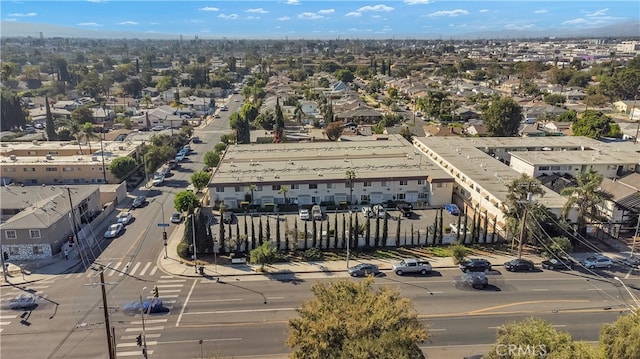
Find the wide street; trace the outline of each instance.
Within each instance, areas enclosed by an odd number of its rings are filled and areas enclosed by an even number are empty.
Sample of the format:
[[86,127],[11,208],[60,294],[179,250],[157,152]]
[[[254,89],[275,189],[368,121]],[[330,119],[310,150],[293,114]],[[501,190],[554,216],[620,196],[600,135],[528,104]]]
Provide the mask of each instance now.
[[[344,272],[223,277],[219,281],[211,277],[184,277],[163,273],[158,266],[158,260],[164,253],[161,222],[169,223],[175,194],[188,186],[190,174],[202,168],[204,153],[217,143],[221,135],[229,133],[228,117],[242,102],[228,101],[229,110],[205,127],[195,130],[204,143],[193,145],[195,152],[161,187],[135,190],[132,195],[146,195],[150,202],[145,207],[134,210],[135,221],[126,227],[125,235],[103,243],[103,250],[92,266],[103,265],[108,313],[118,357],[142,357],[141,348],[136,345],[136,337],[144,331],[140,314],[125,314],[121,308],[127,303],[150,297],[153,286],[158,286],[159,296],[168,312],[145,315],[144,327],[149,358],[251,357],[284,358],[288,352],[285,342],[288,319],[296,316],[295,308],[311,296],[310,287],[315,283],[346,277]],[[534,315],[546,319],[559,329],[570,332],[579,340],[597,341],[601,324],[612,322],[634,304],[626,289],[612,279],[618,275],[637,297],[640,278],[617,266],[611,270],[516,273],[507,272],[496,263],[495,270],[488,275],[490,286],[485,291],[453,286],[462,273],[455,268],[439,269],[427,276],[397,276],[389,270],[375,279],[374,286],[391,286],[413,301],[420,319],[429,326],[431,338],[421,346],[427,354],[439,358],[453,357],[446,349],[477,345],[487,346],[495,341],[496,328],[506,322]],[[51,276],[42,281],[2,289],[3,300],[25,292],[34,292],[43,297],[33,311],[2,310],[0,314],[1,330],[1,358],[108,358],[105,327],[98,271],[80,265],[74,272]],[[169,235],[176,228],[172,224],[168,229]]]

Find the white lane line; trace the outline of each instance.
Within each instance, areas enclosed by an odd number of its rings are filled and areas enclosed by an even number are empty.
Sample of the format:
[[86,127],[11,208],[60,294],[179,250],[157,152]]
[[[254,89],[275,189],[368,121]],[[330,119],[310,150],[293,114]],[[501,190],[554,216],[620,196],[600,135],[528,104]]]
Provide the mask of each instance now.
[[[145,320],[145,324],[163,323],[168,321],[168,319],[164,318],[166,319],[149,319]],[[133,321],[129,323],[132,325],[141,325],[142,323],[142,321]]]
[[[133,356],[139,356],[141,355],[141,351],[139,350],[135,350],[137,351],[119,352],[116,353],[118,357]],[[147,353],[149,356],[153,354],[154,351],[152,350],[147,350]]]
[[116,271],[118,267],[122,264],[122,262],[118,262],[113,266],[111,267],[112,269],[108,275],[109,276],[113,275]]
[[160,289],[167,288],[179,288],[184,287],[184,284],[159,284],[156,286]]
[[151,276],[153,276],[155,274],[158,269],[157,265],[156,267],[155,265],[149,274]]
[[549,289],[540,288],[538,289],[532,289],[532,291],[538,291],[540,292],[545,291],[549,291]]
[[[241,301],[245,299],[237,298],[233,298],[231,299],[214,299],[198,300],[194,300],[190,302],[193,303],[198,303],[217,302],[230,302]],[[266,298],[269,299],[274,299],[272,298]]]
[[[137,338],[137,335],[125,335],[127,336],[122,336],[120,340],[132,340]],[[146,338],[158,338],[162,335],[159,333],[149,333],[151,334],[146,334]]]
[[17,318],[18,315],[0,315],[0,320],[9,319]]
[[181,319],[183,315],[188,303],[191,296],[198,281],[196,280],[194,280],[191,288],[183,305],[178,318],[175,326],[178,327],[181,321]]
[[141,262],[137,262],[134,266],[129,273],[130,275],[134,275],[139,266],[140,266]]
[[[239,341],[244,339],[242,338],[221,338],[219,339],[207,339],[202,341],[205,342],[214,342],[233,341]],[[174,344],[189,343],[193,343],[198,341],[192,340],[177,340],[175,341],[164,341],[160,344]],[[256,356],[251,356],[254,357]]]
[[268,297],[265,299],[271,300],[280,299],[284,299],[284,297]]
[[[165,328],[164,326],[148,327],[145,326],[145,331],[149,331],[162,330]],[[129,328],[125,329],[125,332],[142,332],[142,327],[137,327],[133,328]]]
[[[175,298],[179,297],[179,294],[174,294],[164,295],[164,294],[160,296],[164,299],[165,298]],[[152,298],[152,296],[149,296],[148,299]]]
[[183,283],[187,281],[186,279],[161,279],[157,281],[159,282],[157,283],[168,283],[166,284],[175,283]]
[[0,325],[8,325],[12,322],[10,321],[2,321],[4,322],[0,322]]
[[291,307],[289,308],[280,308],[262,309],[258,309],[236,310],[215,311],[205,312],[195,312],[183,313],[186,315],[192,315],[215,314],[220,314],[243,313],[263,312],[276,311],[294,311],[297,309],[292,307]]
[[125,266],[123,268],[118,275],[120,276],[124,276],[125,273],[129,273],[129,267],[131,264],[131,262],[127,262]]
[[446,329],[437,329],[429,328],[429,331],[432,332],[440,332],[448,330]]
[[174,276],[170,275],[163,275],[159,277],[163,279],[168,278],[175,278]]
[[174,304],[178,301],[176,300],[163,300],[163,304]]
[[138,275],[141,276],[143,276],[146,272],[150,266],[151,264],[151,262],[147,262],[145,266],[142,269]]
[[[133,347],[137,346],[137,343],[133,343],[133,342],[131,343],[118,343],[116,346],[116,348],[125,347]],[[146,345],[149,346],[157,345],[158,342],[156,341],[146,341]]]
[[[565,327],[567,326],[565,325],[552,325],[552,327],[558,328]],[[499,327],[486,327],[489,329],[497,329],[501,327]]]
[[178,293],[182,291],[181,289],[164,289],[163,288],[162,293]]

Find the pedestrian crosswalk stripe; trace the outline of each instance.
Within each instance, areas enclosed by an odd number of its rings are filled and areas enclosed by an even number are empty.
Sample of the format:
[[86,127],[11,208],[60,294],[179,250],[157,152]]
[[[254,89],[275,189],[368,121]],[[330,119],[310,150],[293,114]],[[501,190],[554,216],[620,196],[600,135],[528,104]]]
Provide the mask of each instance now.
[[162,283],[182,283],[186,282],[186,279],[168,279],[170,280],[164,279],[162,279],[157,282]]
[[[137,346],[137,343],[130,342],[132,343],[118,343],[116,346],[117,348],[122,347],[133,347]],[[146,345],[148,346],[152,346],[157,344],[157,341],[146,341]]]
[[118,268],[122,263],[123,262],[117,262],[115,265],[111,266],[112,270],[110,271],[108,275],[110,276],[114,274]]
[[151,262],[147,262],[145,266],[143,268],[138,275],[141,276],[145,274],[151,264]]
[[7,325],[11,323],[11,321],[7,321],[9,322],[0,322],[0,325]]
[[175,293],[180,292],[183,290],[181,289],[163,289],[163,293]]
[[[164,318],[166,319],[147,319],[145,320],[145,324],[163,323],[168,321],[168,319]],[[134,325],[141,325],[142,323],[142,321],[133,321],[129,324]]]
[[159,278],[166,279],[175,278],[174,276],[170,275],[163,275]]
[[134,274],[130,272],[129,271],[129,267],[131,264],[131,262],[127,262],[125,266],[120,270],[119,275],[120,276],[124,276],[126,272],[126,274]]
[[[145,327],[145,331],[149,331],[162,330],[166,327],[162,326],[157,326],[155,327]],[[140,332],[142,331],[142,327],[136,327],[134,328],[127,328],[126,327],[125,332]]]
[[17,315],[0,315],[0,320],[8,319],[12,319],[17,317]]
[[[116,353],[118,357],[133,356],[140,356],[141,354],[141,350],[135,350],[137,351],[118,352]],[[152,350],[147,350],[147,353],[149,356],[153,354],[154,351]]]
[[158,268],[156,265],[151,271],[149,274],[151,276],[153,276],[154,275]]
[[[126,336],[122,336],[120,340],[132,340],[137,338],[137,335],[124,335]],[[162,335],[159,333],[149,333],[151,334],[146,334],[146,338],[158,338]]]
[[184,284],[159,284],[156,286],[160,289],[167,288],[180,288],[184,287]]
[[130,273],[132,276],[138,268],[140,266],[141,262],[137,262],[131,270]]

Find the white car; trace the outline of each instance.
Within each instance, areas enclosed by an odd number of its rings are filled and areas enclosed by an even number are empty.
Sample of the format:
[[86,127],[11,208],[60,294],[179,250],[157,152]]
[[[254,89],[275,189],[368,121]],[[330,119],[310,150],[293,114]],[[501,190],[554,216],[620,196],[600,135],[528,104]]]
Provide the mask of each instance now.
[[160,131],[164,130],[164,126],[160,125],[157,125],[151,128],[153,129],[151,130],[156,131]]
[[153,180],[152,183],[152,185],[157,186],[161,185],[164,181],[165,177],[161,175],[156,175]]
[[386,218],[387,212],[386,214],[386,209],[381,205],[374,205],[371,210],[374,216],[378,216],[377,217],[382,219]]
[[124,229],[124,227],[122,223],[115,223],[110,226],[104,234],[105,239],[106,238],[114,238],[118,236]]
[[299,216],[301,220],[305,220],[305,221],[310,219],[310,214],[308,209],[300,209],[299,212]]
[[128,225],[133,219],[133,214],[132,216],[131,212],[121,212],[117,217],[117,223],[121,223],[123,225]]

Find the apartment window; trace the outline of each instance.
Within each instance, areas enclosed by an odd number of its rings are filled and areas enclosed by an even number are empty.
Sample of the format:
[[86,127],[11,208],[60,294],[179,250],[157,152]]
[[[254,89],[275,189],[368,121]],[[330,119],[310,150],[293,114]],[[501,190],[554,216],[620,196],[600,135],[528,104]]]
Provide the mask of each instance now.
[[438,188],[442,188],[444,184],[442,183],[437,183],[436,187]]
[[73,170],[73,168],[71,167],[63,167],[62,170],[64,172],[72,172]]
[[46,172],[56,172],[58,169],[55,167],[46,167]]
[[5,167],[5,172],[15,172],[15,168],[11,167]]
[[299,184],[291,184],[290,187],[290,189],[297,189],[295,190],[299,189]]
[[19,255],[20,253],[20,247],[12,246],[10,246],[9,249],[9,254],[13,256],[15,255]]
[[368,181],[364,181],[363,184],[364,187],[371,187],[372,183]]
[[396,199],[399,200],[405,200],[406,198],[405,194],[404,193],[400,193],[396,195]]
[[540,166],[539,169],[541,171],[547,171],[549,170],[549,166]]
[[216,192],[221,193],[219,192],[224,192],[224,187],[220,186],[215,188]]
[[550,167],[552,171],[558,171],[562,169],[562,167],[560,166],[552,166]]
[[399,180],[400,186],[405,186],[409,183],[408,182],[407,180],[401,180],[400,182]]
[[58,151],[48,151],[48,154],[53,155],[57,155],[59,154]]
[[234,190],[236,191],[234,192],[240,192],[242,191],[242,187],[240,186],[235,186]]
[[38,229],[33,229],[29,230],[30,239],[36,239],[41,238],[40,230]]
[[332,183],[328,183],[326,184],[327,188],[328,189],[329,189],[333,188],[333,184]]
[[419,179],[417,182],[418,185],[422,185],[426,182],[422,179]]
[[24,170],[22,171],[27,172],[35,172],[35,168],[31,167],[31,168],[26,167],[22,169]]
[[279,191],[281,189],[281,185],[272,185],[272,190],[275,191]]
[[317,184],[309,184],[309,189],[316,189],[318,188]]
[[40,246],[34,246],[32,251],[34,255],[35,254],[39,254],[37,255],[44,254],[44,251],[42,247]]
[[35,151],[29,151],[26,153],[30,156],[34,156],[37,155],[37,152]]
[[258,185],[255,191],[256,191],[258,192],[263,190],[263,186],[262,185]]
[[387,187],[388,185],[389,184],[385,181],[382,181],[381,184],[382,187]]
[[362,202],[364,201],[369,202],[370,200],[370,196],[368,194],[364,194],[360,196],[360,201]]
[[17,234],[15,230],[5,230],[5,237],[8,239],[17,239]]
[[427,192],[423,193],[419,193],[418,196],[419,199],[427,199],[428,201],[429,197],[429,193]]

